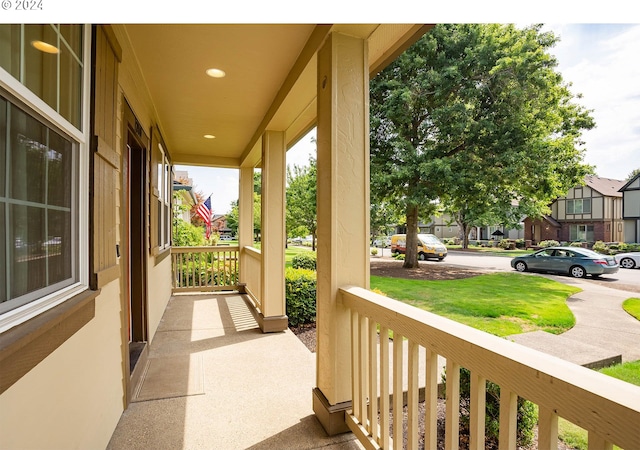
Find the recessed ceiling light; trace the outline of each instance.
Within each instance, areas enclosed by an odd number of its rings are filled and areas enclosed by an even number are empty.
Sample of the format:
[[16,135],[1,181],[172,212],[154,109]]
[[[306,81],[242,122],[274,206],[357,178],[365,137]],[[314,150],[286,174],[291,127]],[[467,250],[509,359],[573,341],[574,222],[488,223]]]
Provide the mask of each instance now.
[[31,45],[35,48],[43,52],[51,54],[57,54],[61,51],[58,48],[51,44],[42,41],[36,40],[35,40],[31,42]]
[[206,70],[206,74],[214,78],[222,78],[226,76],[226,74],[223,70],[215,68],[211,68]]
[[203,138],[210,139],[215,139],[215,136],[213,135],[208,134],[203,136],[205,137]]

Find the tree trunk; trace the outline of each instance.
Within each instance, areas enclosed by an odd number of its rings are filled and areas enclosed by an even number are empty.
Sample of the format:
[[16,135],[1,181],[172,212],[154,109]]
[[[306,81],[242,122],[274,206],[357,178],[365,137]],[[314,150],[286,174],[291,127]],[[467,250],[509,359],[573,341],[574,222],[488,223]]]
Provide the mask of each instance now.
[[464,249],[468,249],[469,241],[469,224],[465,223],[462,223],[461,226],[463,234],[462,247]]
[[315,251],[316,249],[316,233],[315,229],[312,233],[312,251]]
[[407,218],[406,225],[407,229],[406,234],[406,245],[405,258],[403,268],[418,268],[418,250],[417,252],[418,244],[418,205],[409,205],[407,207],[406,220]]

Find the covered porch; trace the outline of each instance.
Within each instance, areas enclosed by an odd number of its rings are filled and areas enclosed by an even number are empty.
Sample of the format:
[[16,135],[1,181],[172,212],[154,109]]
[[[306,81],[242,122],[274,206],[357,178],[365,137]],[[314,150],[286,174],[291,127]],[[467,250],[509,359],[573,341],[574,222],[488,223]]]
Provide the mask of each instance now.
[[[487,380],[500,385],[500,449],[516,449],[517,398],[532,400],[539,408],[538,448],[557,448],[559,416],[588,430],[591,449],[640,448],[640,392],[639,388],[369,292],[369,78],[430,28],[422,25],[338,25],[289,28],[301,41],[286,55],[288,62],[275,64],[276,56],[264,58],[257,40],[281,36],[273,45],[290,46],[283,29],[256,29],[230,26],[208,29],[126,25],[126,30],[165,127],[172,163],[238,168],[239,172],[239,245],[222,261],[237,261],[237,277],[205,290],[235,288],[233,295],[185,296],[174,294],[153,338],[144,373],[111,441],[111,448],[129,448],[128,436],[146,436],[146,447],[163,446],[158,440],[165,434],[171,447],[186,448],[359,448],[401,448],[404,442],[391,436],[407,435],[406,447],[437,449],[437,396],[443,362],[447,372],[445,449],[459,448],[460,370],[466,367],[471,373],[471,449],[484,449],[485,400]],[[284,288],[285,208],[285,157],[287,149],[313,126],[317,126],[317,214],[318,218],[317,353],[312,355],[288,329]],[[168,107],[181,105],[180,95],[187,94],[196,111],[204,113],[210,104],[195,104],[199,94],[184,87],[189,77],[178,65],[164,74],[152,51],[161,44],[188,38],[194,44],[201,37],[225,39],[235,62],[243,55],[266,63],[264,77],[248,76],[252,69],[229,62],[229,86],[211,89],[234,92],[236,103],[224,102],[206,125]],[[259,167],[262,179],[261,236],[260,250],[253,243],[253,174]],[[219,123],[221,132],[212,145],[194,139],[195,127]],[[406,407],[405,419],[393,421],[393,413]],[[179,81],[186,92],[166,90]],[[226,273],[227,263],[206,273]],[[268,80],[271,87],[249,88]],[[240,111],[245,121],[230,121]],[[232,79],[233,67],[243,76]],[[178,276],[174,258],[172,278]],[[261,115],[253,112],[261,104]]]
[[263,334],[248,305],[249,300],[245,294],[195,293],[174,295],[169,303],[157,332],[144,375],[129,407],[124,413],[109,444],[108,449],[192,448],[213,449],[266,449],[287,448],[310,449],[318,448],[345,449],[362,449],[351,433],[329,437],[315,417],[311,405],[311,392],[315,385],[316,356],[290,331]]

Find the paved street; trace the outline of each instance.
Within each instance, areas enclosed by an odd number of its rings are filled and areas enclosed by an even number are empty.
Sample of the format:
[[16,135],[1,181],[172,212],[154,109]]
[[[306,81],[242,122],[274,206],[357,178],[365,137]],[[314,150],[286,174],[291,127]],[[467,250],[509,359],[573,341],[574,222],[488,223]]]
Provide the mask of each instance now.
[[[421,262],[419,264],[428,264],[451,265],[474,268],[479,268],[498,271],[513,271],[510,265],[511,258],[506,256],[496,256],[471,252],[457,251],[450,251],[444,261],[440,262],[433,260]],[[602,276],[599,280],[594,280],[588,277],[583,281],[590,283],[606,286],[615,289],[619,289],[628,290],[634,292],[640,292],[640,269],[621,269],[615,274]],[[566,282],[572,279],[568,276],[556,276],[557,281]],[[383,257],[391,257],[390,249],[383,249]]]

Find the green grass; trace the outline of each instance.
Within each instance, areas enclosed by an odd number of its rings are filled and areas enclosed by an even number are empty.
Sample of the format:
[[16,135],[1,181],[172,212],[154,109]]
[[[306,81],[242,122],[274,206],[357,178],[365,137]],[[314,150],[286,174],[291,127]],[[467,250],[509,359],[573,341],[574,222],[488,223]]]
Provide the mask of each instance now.
[[301,253],[310,252],[312,251],[311,248],[299,247],[287,246],[289,247],[285,249],[285,267],[291,267],[291,263],[294,256]]
[[623,302],[622,306],[625,311],[638,320],[640,320],[640,298],[629,298]]
[[572,449],[581,450],[587,450],[588,446],[588,434],[586,430],[562,418],[558,418],[558,433],[559,439]]
[[566,304],[566,299],[580,289],[544,278],[514,273],[495,273],[463,279],[443,281],[411,280],[396,278],[371,276],[371,289],[377,288],[390,297],[498,336],[505,336],[529,331],[542,330],[558,334],[570,329],[575,323],[575,318]]
[[599,370],[602,373],[627,382],[635,385],[640,386],[640,360],[632,361],[607,367]]

